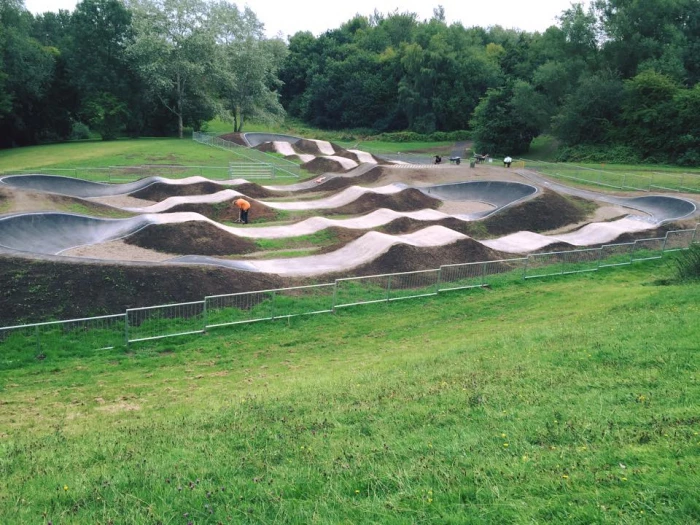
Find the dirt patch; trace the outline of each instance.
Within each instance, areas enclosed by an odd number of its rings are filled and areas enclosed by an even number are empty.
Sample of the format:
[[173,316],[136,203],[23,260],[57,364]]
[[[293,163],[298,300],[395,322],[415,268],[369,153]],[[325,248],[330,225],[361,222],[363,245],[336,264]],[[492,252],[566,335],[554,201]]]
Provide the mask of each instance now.
[[211,224],[200,221],[191,221],[183,223],[173,224],[151,225],[124,239],[127,244],[170,254],[189,255],[209,255],[213,256],[251,253],[257,248],[254,242],[233,235]]
[[245,195],[245,196],[257,199],[261,198],[278,197],[281,195],[280,192],[275,192],[267,189],[260,185],[256,183],[246,183],[234,186],[235,190]]
[[578,202],[584,200],[571,197],[566,197],[545,189],[539,196],[508,208],[482,221],[489,234],[496,236],[505,235],[519,231],[544,232],[582,221],[587,217],[588,213],[585,206]]
[[474,238],[474,233],[473,223],[467,222],[454,218],[447,218],[437,221],[421,221],[407,217],[402,217],[392,221],[385,225],[375,229],[378,231],[393,235],[397,235],[411,233],[423,229],[428,226],[439,225],[453,230]]
[[213,182],[201,182],[183,185],[176,185],[157,182],[128,195],[132,197],[145,200],[159,202],[171,197],[178,196],[188,196],[212,194],[222,190],[222,186]]
[[315,254],[320,254],[333,252],[343,247],[347,244],[361,237],[366,234],[368,230],[361,230],[336,227],[332,227],[327,230],[334,236],[334,243],[318,250]]
[[32,259],[9,256],[0,256],[0,280],[3,284],[3,292],[0,296],[0,326],[46,321],[52,319],[70,319],[112,314],[122,314],[126,308],[131,308],[202,300],[205,296],[284,287],[286,282],[276,276],[208,266],[111,264],[82,263]]
[[407,189],[393,194],[388,194],[365,193],[354,201],[342,207],[324,210],[324,215],[352,215],[368,213],[379,208],[387,208],[396,211],[414,211],[428,208],[432,209],[436,209],[440,206],[441,201],[428,196],[416,189]]
[[[169,213],[178,212],[195,212],[217,222],[225,222],[235,221],[239,216],[239,209],[234,203],[234,199],[219,203],[186,203],[178,205],[168,210]],[[249,215],[249,222],[277,220],[279,217],[278,211],[264,205],[259,202],[252,199],[248,199],[251,204]]]
[[391,247],[387,252],[371,262],[352,271],[352,275],[370,275],[436,269],[445,264],[454,264],[504,259],[504,255],[483,245],[472,239],[463,239],[445,246],[424,248],[400,244]]

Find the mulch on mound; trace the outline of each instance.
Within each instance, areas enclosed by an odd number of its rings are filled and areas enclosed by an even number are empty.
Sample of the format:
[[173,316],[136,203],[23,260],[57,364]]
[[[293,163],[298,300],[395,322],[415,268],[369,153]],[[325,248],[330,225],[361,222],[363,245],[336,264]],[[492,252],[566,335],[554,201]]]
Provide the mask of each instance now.
[[422,221],[406,217],[401,217],[390,222],[381,227],[377,228],[378,231],[394,235],[411,233],[433,225],[440,225],[466,235],[470,235],[470,223],[454,218],[450,217],[437,221]]
[[302,168],[312,173],[319,174],[330,172],[345,172],[350,171],[343,167],[339,161],[324,157],[317,157],[301,165]]
[[244,272],[209,266],[146,265],[78,263],[30,259],[18,257],[0,256],[0,282],[7,283],[0,295],[0,326],[46,321],[48,319],[72,319],[94,316],[124,313],[124,309],[202,300],[206,296],[278,288],[286,285],[286,280],[267,274]]
[[128,195],[135,198],[159,202],[170,197],[181,196],[189,196],[211,194],[221,191],[223,189],[222,185],[211,182],[200,182],[184,185],[175,185],[157,182]]
[[343,176],[333,176],[314,187],[298,191],[297,193],[309,193],[319,191],[338,191],[354,185],[357,185],[373,183],[377,181],[382,177],[383,173],[380,168],[373,168],[373,169],[361,175],[355,177]]
[[394,245],[385,253],[373,261],[351,271],[351,275],[370,275],[436,269],[445,264],[454,264],[504,259],[504,254],[489,248],[472,239],[462,239],[448,245],[436,247],[418,247],[402,244]]
[[539,196],[508,208],[482,221],[486,227],[490,235],[499,236],[525,230],[535,232],[541,232],[555,229],[585,220],[588,214],[582,205],[578,205],[575,198],[569,198],[545,189]]
[[[167,211],[172,212],[195,212],[217,222],[234,221],[239,218],[239,208],[234,204],[235,198],[231,200],[219,203],[186,203],[178,205]],[[279,215],[277,211],[260,203],[252,199],[246,199],[252,204],[249,213],[249,222],[275,220]]]
[[392,194],[388,194],[365,193],[356,200],[342,207],[324,210],[324,215],[351,215],[368,213],[379,208],[387,208],[396,211],[414,211],[429,208],[436,209],[442,204],[440,200],[430,197],[418,190],[411,188]]
[[243,194],[248,197],[256,199],[261,198],[278,197],[285,194],[284,193],[276,192],[267,189],[260,185],[256,183],[245,183],[234,186],[235,190]]
[[151,225],[124,239],[125,243],[166,253],[182,255],[208,255],[212,256],[249,253],[256,250],[256,245],[253,241],[233,235],[211,224],[199,220],[175,224]]

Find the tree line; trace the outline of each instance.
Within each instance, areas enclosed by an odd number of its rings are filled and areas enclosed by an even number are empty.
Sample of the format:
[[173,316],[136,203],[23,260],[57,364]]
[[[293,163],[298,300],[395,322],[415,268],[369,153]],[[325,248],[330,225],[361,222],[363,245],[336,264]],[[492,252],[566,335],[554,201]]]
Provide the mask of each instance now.
[[307,32],[298,33],[289,40],[289,54],[280,72],[282,103],[290,114],[316,126],[333,128],[364,127],[377,131],[408,129],[422,133],[470,128],[479,151],[508,154],[524,154],[535,136],[545,132],[557,138],[563,160],[585,157],[636,162],[645,160],[700,165],[700,4],[699,0],[597,0],[588,9],[579,3],[562,12],[557,25],[532,33],[498,27],[465,27],[460,24],[446,24],[444,10],[436,8],[430,20],[419,21],[414,13],[359,16],[317,38]]
[[561,13],[558,23],[541,32],[445,23],[445,11],[438,6],[429,20],[421,20],[413,13],[359,15],[320,36],[300,31],[287,40],[264,37],[264,27],[253,11],[222,0],[82,0],[73,11],[32,15],[20,0],[0,0],[0,147],[84,137],[92,130],[106,139],[123,136],[182,134],[185,126],[197,129],[218,114],[231,122],[233,131],[240,131],[248,120],[276,121],[288,114],[318,128],[365,130],[368,134],[405,130],[423,134],[469,130],[481,152],[525,154],[533,138],[545,132],[557,138],[561,160],[576,159],[673,162],[689,166],[700,162],[700,0],[596,0],[587,8],[577,3]]
[[0,148],[76,138],[86,138],[92,130],[107,139],[123,136],[182,134],[185,126],[197,128],[218,114],[229,118],[235,131],[241,130],[247,118],[275,119],[285,115],[278,96],[280,84],[278,72],[286,55],[286,44],[280,39],[266,39],[263,25],[251,9],[242,9],[224,0],[209,2],[202,0],[82,0],[72,13],[64,10],[34,16],[24,8],[23,0],[0,0]]

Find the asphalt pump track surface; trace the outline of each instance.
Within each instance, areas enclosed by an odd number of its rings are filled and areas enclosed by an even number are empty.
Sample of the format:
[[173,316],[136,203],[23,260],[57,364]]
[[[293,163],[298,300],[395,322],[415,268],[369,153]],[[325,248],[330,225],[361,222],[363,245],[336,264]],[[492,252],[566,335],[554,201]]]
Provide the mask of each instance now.
[[[215,203],[233,199],[243,194],[229,189],[207,195],[169,198],[152,206],[141,208],[123,208],[140,215],[126,219],[104,219],[67,213],[34,213],[13,215],[0,219],[0,247],[9,252],[39,255],[58,254],[74,247],[101,243],[126,237],[150,225],[205,221],[233,235],[251,238],[276,238],[303,235],[332,226],[361,229],[371,229],[401,217],[430,221],[451,217],[466,221],[481,219],[538,194],[536,185],[498,181],[478,181],[418,187],[423,193],[444,201],[476,201],[486,203],[493,207],[490,211],[463,215],[447,215],[435,210],[421,210],[407,213],[381,209],[360,217],[338,220],[316,217],[287,226],[236,228],[217,223],[195,213],[162,213],[181,203],[202,202]],[[540,249],[550,244],[565,242],[575,247],[610,242],[622,234],[651,229],[665,222],[691,216],[698,211],[695,203],[690,200],[662,195],[652,195],[637,197],[616,197],[583,190],[575,190],[529,175],[531,182],[559,191],[639,210],[644,216],[632,215],[616,221],[590,224],[572,233],[553,236],[542,235],[531,232],[520,232],[497,239],[482,241],[483,245],[495,250],[511,253],[523,253]],[[425,248],[444,246],[468,238],[463,234],[442,226],[434,225],[409,234],[393,235],[371,231],[334,252],[313,256],[267,260],[233,260],[194,255],[172,258],[167,262],[223,266],[240,270],[291,276],[307,276],[348,270],[372,261],[397,244]],[[16,188],[87,198],[126,194],[141,190],[154,183],[183,184],[210,181],[201,177],[176,180],[154,177],[126,184],[113,185],[39,174],[3,177],[0,182]],[[350,187],[328,197],[292,202],[260,201],[268,206],[286,210],[310,210],[335,208],[352,201],[367,193],[390,194],[399,193],[409,187],[403,183],[394,183],[378,188]],[[226,185],[242,184],[248,181],[226,181]]]

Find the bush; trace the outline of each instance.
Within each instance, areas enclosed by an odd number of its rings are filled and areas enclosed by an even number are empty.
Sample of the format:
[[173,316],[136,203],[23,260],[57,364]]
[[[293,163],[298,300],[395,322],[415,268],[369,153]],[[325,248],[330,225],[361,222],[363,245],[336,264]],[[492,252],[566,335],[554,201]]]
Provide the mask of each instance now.
[[687,251],[679,252],[675,261],[676,263],[676,271],[678,279],[682,281],[695,280],[700,279],[700,244],[693,244]]
[[620,164],[637,164],[641,163],[641,158],[638,152],[632,147],[623,145],[606,145],[580,144],[573,146],[562,146],[557,150],[556,157],[556,162],[600,163],[600,162]]
[[91,132],[89,127],[85,124],[81,122],[76,122],[72,124],[71,139],[74,140],[83,140],[91,138]]

